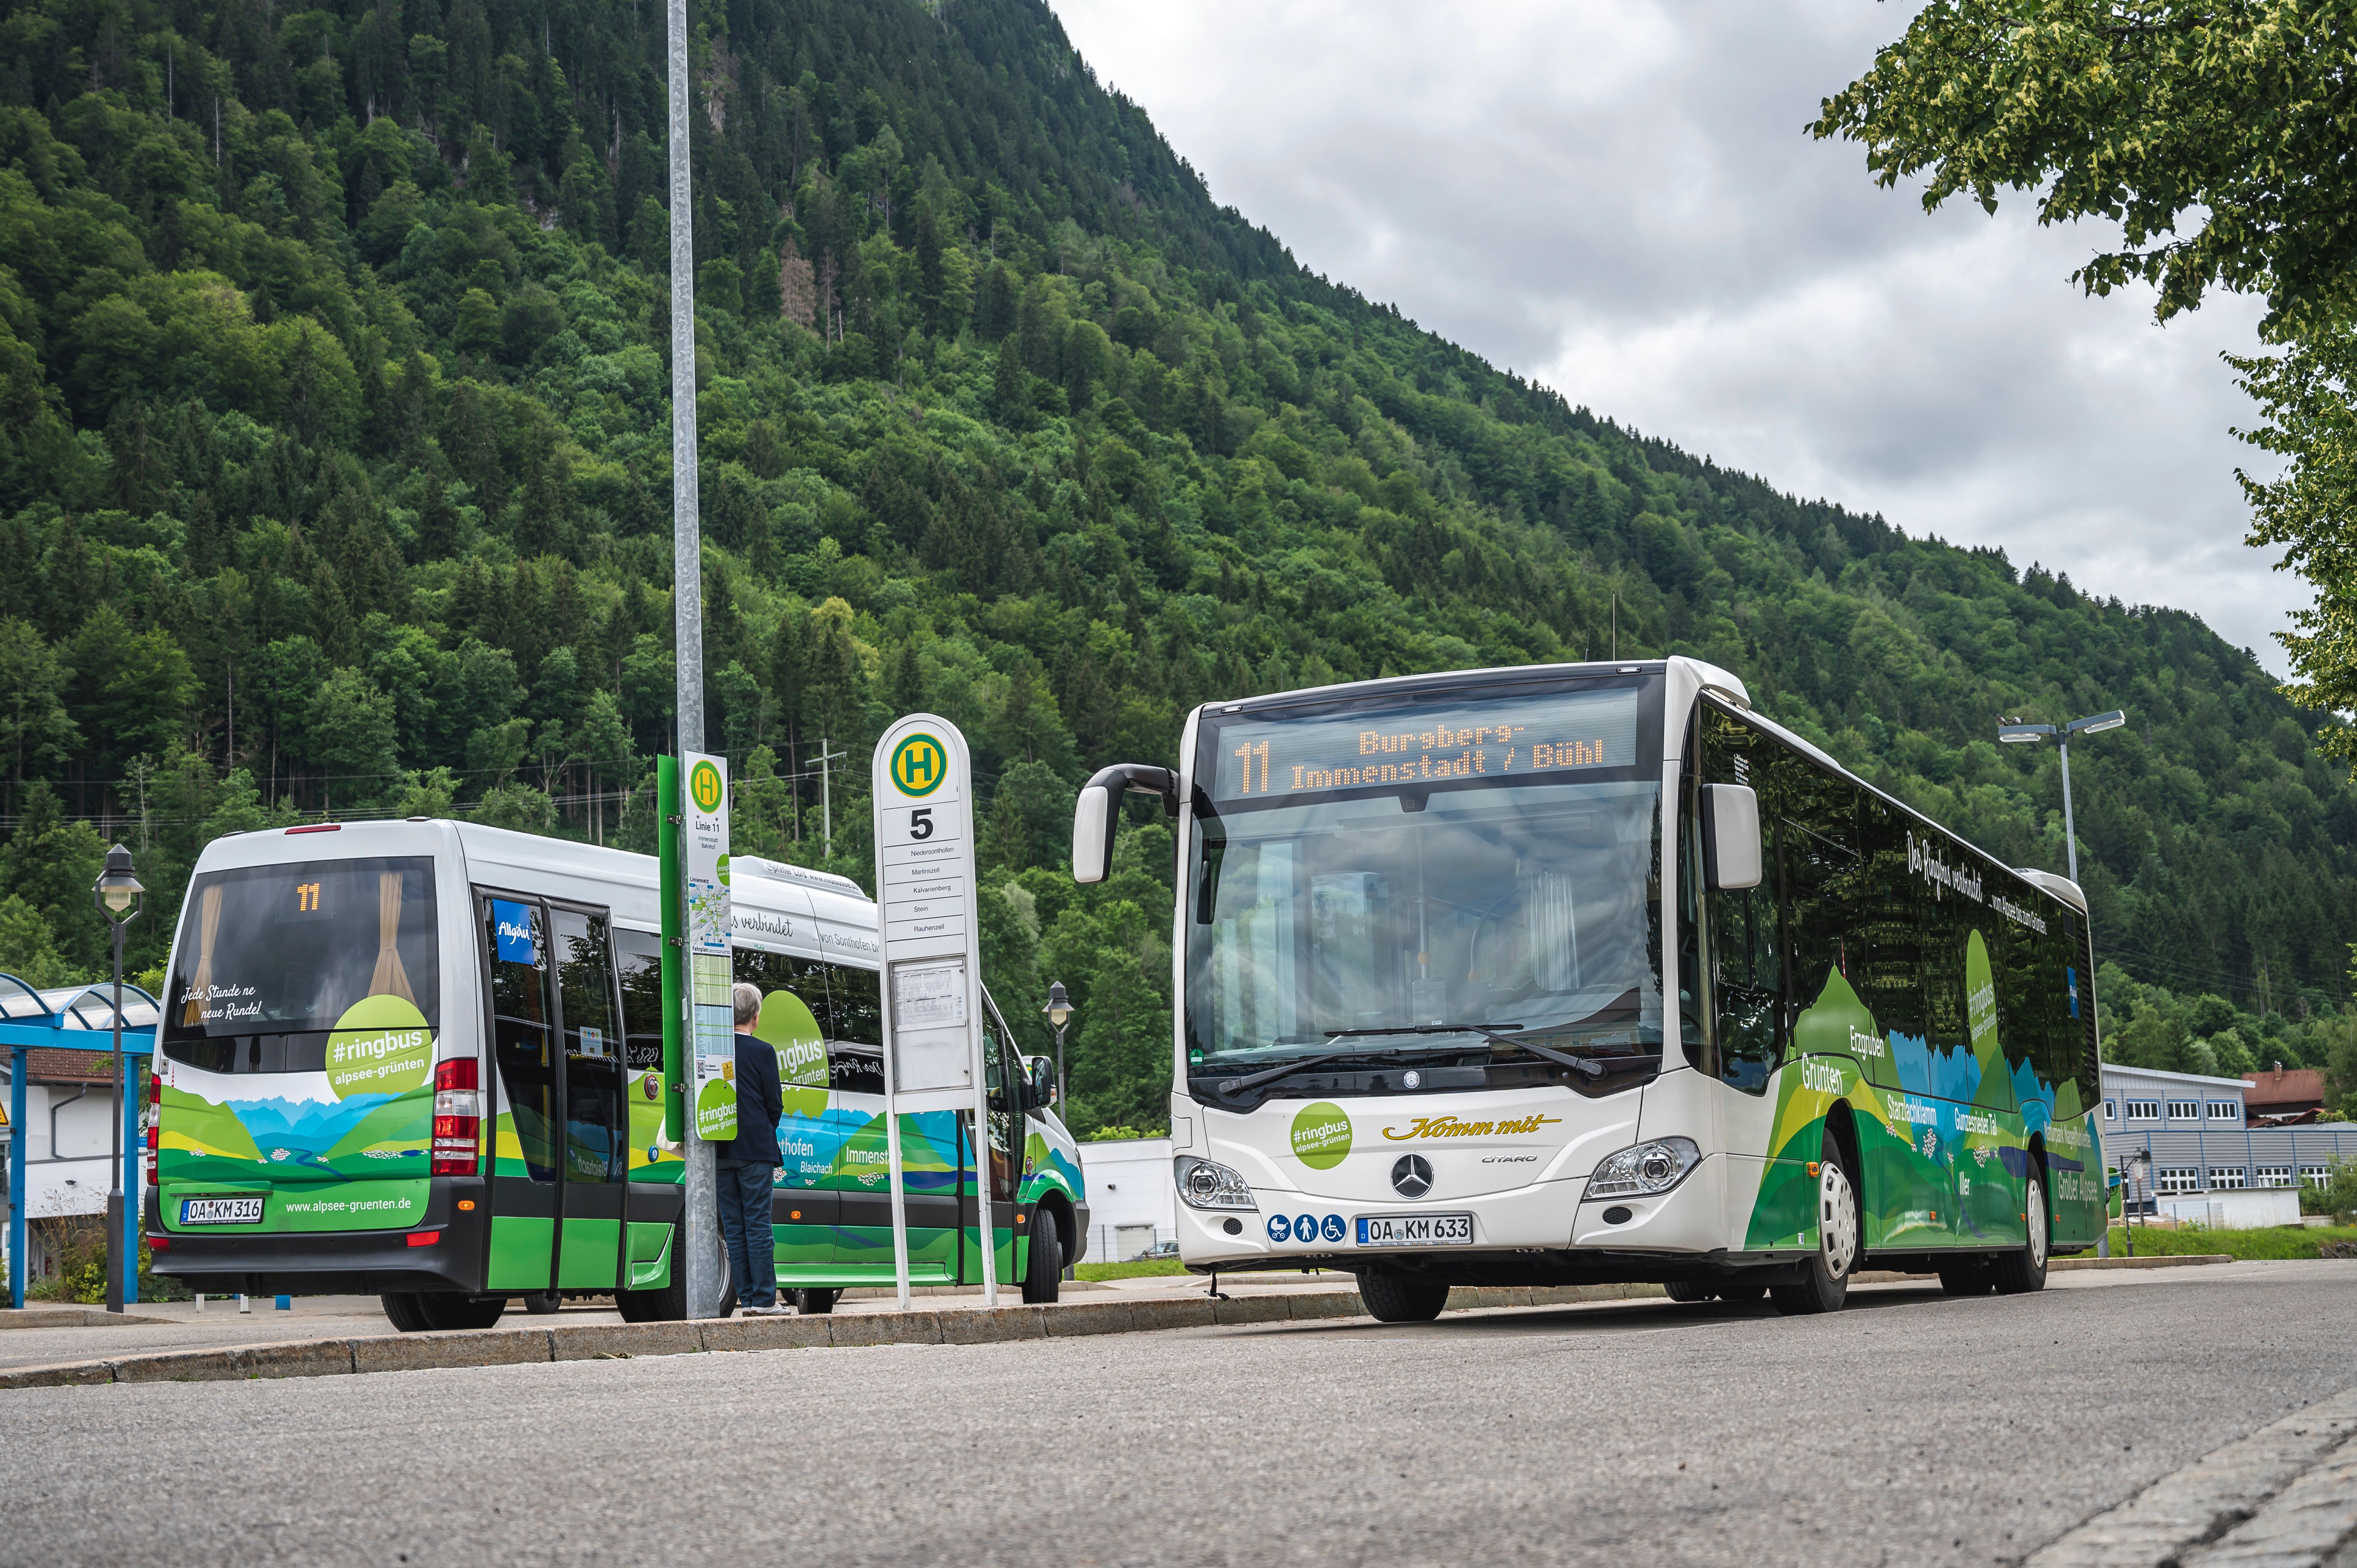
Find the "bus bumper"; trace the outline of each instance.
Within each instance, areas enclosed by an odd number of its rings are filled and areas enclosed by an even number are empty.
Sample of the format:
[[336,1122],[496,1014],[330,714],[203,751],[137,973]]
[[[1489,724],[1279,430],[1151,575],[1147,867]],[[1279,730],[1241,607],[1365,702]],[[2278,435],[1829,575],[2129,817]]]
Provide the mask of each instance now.
[[[156,1188],[148,1189],[143,1207],[143,1227],[155,1273],[181,1280],[195,1293],[227,1294],[375,1294],[396,1292],[481,1292],[490,1236],[488,1184],[479,1177],[435,1177],[431,1183],[424,1222],[404,1230],[229,1234],[164,1230]],[[412,1240],[427,1234],[436,1238],[428,1244]],[[461,1198],[472,1199],[470,1208],[458,1208]]]

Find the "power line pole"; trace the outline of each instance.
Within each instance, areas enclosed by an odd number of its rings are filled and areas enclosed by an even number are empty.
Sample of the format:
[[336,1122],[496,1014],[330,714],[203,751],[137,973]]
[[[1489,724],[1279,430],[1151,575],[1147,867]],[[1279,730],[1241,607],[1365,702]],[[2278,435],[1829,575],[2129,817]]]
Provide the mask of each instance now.
[[831,761],[844,758],[848,754],[829,752],[829,739],[822,736],[819,762],[822,779],[823,820],[823,853],[828,859],[832,858],[831,791]]
[[[690,128],[692,92],[686,0],[667,0],[671,298],[672,306],[676,750],[682,755],[704,750],[700,543]],[[716,1237],[716,1152],[695,1132],[692,1104],[683,1146],[685,1165],[682,1236],[687,1314],[692,1319],[717,1316],[722,1287]],[[662,810],[676,811],[683,803],[667,800]],[[685,1036],[694,1037],[691,1015]]]

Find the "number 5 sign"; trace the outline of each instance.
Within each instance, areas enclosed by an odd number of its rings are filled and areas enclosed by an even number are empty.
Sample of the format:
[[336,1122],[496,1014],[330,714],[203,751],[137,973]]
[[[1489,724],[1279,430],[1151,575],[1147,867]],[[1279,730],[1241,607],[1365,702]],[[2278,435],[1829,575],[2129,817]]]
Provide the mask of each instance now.
[[[945,719],[920,713],[897,721],[877,742],[870,767],[878,917],[884,972],[886,1112],[897,1274],[901,1305],[907,1306],[909,1280],[899,1116],[908,1111],[972,1111],[975,1130],[988,1125],[986,1075],[982,1066],[977,890],[970,754],[962,733]],[[996,1299],[995,1248],[979,1238],[986,1304]]]

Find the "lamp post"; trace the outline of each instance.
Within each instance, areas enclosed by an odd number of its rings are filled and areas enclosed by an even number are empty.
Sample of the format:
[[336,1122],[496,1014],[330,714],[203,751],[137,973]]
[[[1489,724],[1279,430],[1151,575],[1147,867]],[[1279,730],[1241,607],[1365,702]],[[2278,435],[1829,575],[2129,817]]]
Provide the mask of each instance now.
[[[2126,718],[2123,710],[2113,710],[2079,718],[2061,725],[2014,723],[1999,725],[1997,739],[2004,744],[2038,744],[2052,736],[2060,744],[2061,771],[2065,819],[2067,875],[2074,886],[2080,884],[2076,860],[2075,827],[2068,761],[2069,742],[2074,735],[2097,733],[2124,726]],[[2098,1257],[2110,1257],[2107,1219],[2098,1236]],[[2092,963],[2092,921],[2089,918],[2089,951]],[[2088,996],[2093,997],[2093,974],[2088,975]]]
[[[123,1090],[124,1078],[122,1036],[122,1005],[124,927],[137,913],[136,903],[144,889],[135,875],[131,853],[118,843],[108,850],[103,869],[92,886],[93,903],[109,920],[112,929],[113,971],[113,1014],[112,1151],[106,1211],[108,1236],[106,1310],[119,1315],[125,1309],[125,1251],[124,1194],[122,1184]],[[135,1273],[135,1251],[131,1265]]]
[[1048,1003],[1042,1010],[1054,1031],[1057,1054],[1057,1083],[1059,1104],[1062,1103],[1068,1093],[1065,1077],[1065,1031],[1073,1010],[1062,982],[1051,983]]
[[[1057,1098],[1060,1108],[1064,1102],[1068,1093],[1065,1079],[1065,1032],[1073,1010],[1065,987],[1060,981],[1051,983],[1048,1004],[1041,1009],[1054,1031],[1056,1047]],[[1074,1265],[1068,1260],[1062,1276],[1069,1281],[1075,1276]]]

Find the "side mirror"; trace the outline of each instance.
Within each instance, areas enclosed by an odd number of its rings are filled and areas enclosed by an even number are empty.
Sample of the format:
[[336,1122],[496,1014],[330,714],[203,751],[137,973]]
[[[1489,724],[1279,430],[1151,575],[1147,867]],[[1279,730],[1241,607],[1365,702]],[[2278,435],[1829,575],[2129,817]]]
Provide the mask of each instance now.
[[1076,801],[1072,842],[1072,872],[1077,884],[1100,884],[1109,876],[1119,808],[1124,794],[1133,791],[1159,796],[1168,815],[1178,815],[1178,777],[1169,769],[1146,765],[1121,764],[1100,769],[1082,788]]
[[1028,1099],[1032,1108],[1052,1107],[1059,1101],[1052,1060],[1043,1058],[1026,1059],[1028,1077]]
[[1737,891],[1759,886],[1763,875],[1762,843],[1757,793],[1749,786],[1714,783],[1701,789],[1703,849],[1706,888],[1713,891]]

